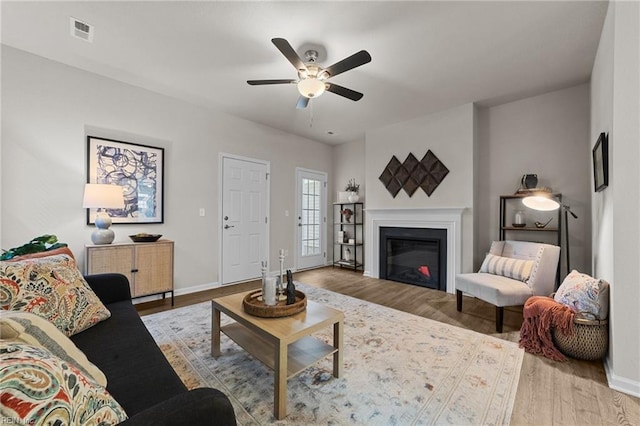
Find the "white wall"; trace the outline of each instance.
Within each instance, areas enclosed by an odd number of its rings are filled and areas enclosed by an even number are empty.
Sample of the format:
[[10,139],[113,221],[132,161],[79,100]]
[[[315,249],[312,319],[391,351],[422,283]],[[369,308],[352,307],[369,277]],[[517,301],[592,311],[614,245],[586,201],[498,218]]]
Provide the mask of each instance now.
[[[218,164],[220,151],[271,161],[271,190],[270,265],[276,265],[278,247],[294,252],[295,214],[285,217],[284,210],[295,212],[295,166],[332,173],[332,150],[329,146],[105,78],[8,47],[2,46],[2,237],[0,244],[5,249],[22,244],[32,237],[47,233],[56,234],[60,240],[67,243],[83,265],[84,244],[89,243],[93,227],[85,224],[85,210],[81,208],[83,186],[86,180],[86,133],[94,133],[134,142],[151,143],[165,148],[165,223],[154,225],[113,225],[117,241],[128,241],[127,235],[142,231],[160,233],[175,241],[175,281],[177,290],[214,283],[218,280]],[[205,207],[206,217],[199,217],[200,207]],[[292,256],[286,260],[286,267],[293,267]]]
[[609,134],[609,187],[603,191],[592,195],[593,233],[593,261],[594,275],[608,280],[611,284],[610,335],[610,346],[606,364],[607,376],[611,387],[634,395],[640,396],[640,269],[640,224],[638,218],[640,207],[640,174],[638,168],[640,161],[640,7],[638,2],[610,2],[592,73],[591,92],[591,140],[595,141],[601,131]]
[[333,182],[330,186],[334,190],[329,193],[329,198],[333,201],[337,201],[337,192],[344,191],[346,185],[350,179],[355,179],[360,186],[359,193],[361,202],[366,202],[366,196],[367,190],[365,178],[365,142],[364,139],[348,143],[334,146],[333,151],[333,163],[334,175],[329,179]]
[[[562,193],[563,201],[578,217],[577,221],[569,216],[571,267],[587,273],[591,273],[590,204],[590,195],[592,188],[592,179],[589,167],[591,160],[591,145],[589,131],[589,86],[585,84],[488,108],[479,108],[478,175],[478,199],[477,212],[479,224],[477,238],[478,244],[475,266],[479,267],[491,242],[499,238],[499,196],[512,194],[517,190],[523,174],[534,173],[538,175],[539,181],[538,186],[551,187],[553,191]],[[509,232],[506,238],[529,239],[557,244],[557,234],[523,232]],[[549,218],[555,218],[549,226],[557,227],[557,212],[539,212],[520,206],[527,217],[527,223],[531,226],[538,220],[546,222]],[[513,218],[511,212],[506,222],[510,224]],[[563,266],[565,257],[563,252],[562,258]]]
[[[365,152],[366,166],[365,174],[366,192],[366,208],[374,209],[389,208],[399,209],[422,208],[465,208],[462,225],[463,249],[461,267],[462,272],[472,271],[473,251],[473,213],[474,163],[473,159],[474,143],[474,106],[470,103],[455,108],[366,132]],[[410,152],[420,161],[429,149],[443,162],[450,172],[429,197],[419,187],[411,198],[401,189],[394,199],[378,178],[394,154],[402,163]],[[365,245],[365,251],[370,250]]]

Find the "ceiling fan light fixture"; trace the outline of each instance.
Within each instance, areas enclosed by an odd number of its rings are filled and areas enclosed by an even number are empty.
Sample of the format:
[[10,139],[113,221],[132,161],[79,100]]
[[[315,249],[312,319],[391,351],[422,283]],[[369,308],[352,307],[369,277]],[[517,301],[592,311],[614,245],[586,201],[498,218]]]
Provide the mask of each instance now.
[[297,85],[298,90],[301,95],[308,98],[314,98],[319,96],[325,92],[325,83],[321,81],[316,78],[308,78],[300,81]]

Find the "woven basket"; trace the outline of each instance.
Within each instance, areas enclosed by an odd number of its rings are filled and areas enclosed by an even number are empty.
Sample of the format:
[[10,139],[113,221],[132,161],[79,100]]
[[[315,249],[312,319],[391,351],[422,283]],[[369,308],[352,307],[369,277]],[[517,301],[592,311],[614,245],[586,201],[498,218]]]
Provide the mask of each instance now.
[[601,359],[606,355],[609,341],[608,334],[608,320],[590,320],[579,318],[574,318],[574,335],[565,335],[561,332],[553,328],[552,333],[553,342],[558,350],[567,356],[578,359],[587,360],[596,360]]
[[295,302],[290,305],[286,305],[286,300],[280,301],[279,300],[275,306],[269,306],[265,305],[262,299],[262,290],[256,290],[247,294],[243,300],[243,308],[248,314],[265,318],[279,318],[293,315],[306,309],[307,302],[306,295],[302,292],[298,290],[295,290]]

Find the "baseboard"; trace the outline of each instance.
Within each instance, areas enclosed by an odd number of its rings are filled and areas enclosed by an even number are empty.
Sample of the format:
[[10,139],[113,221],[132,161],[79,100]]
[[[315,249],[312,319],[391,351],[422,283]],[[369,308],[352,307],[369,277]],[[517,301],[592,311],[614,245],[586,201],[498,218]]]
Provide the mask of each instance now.
[[[174,289],[174,296],[178,296],[195,293],[212,289],[221,287],[218,282],[212,282],[178,289]],[[153,295],[149,296],[146,296],[134,299],[131,301],[135,304],[143,303],[162,299],[162,295]],[[166,297],[170,297],[167,292]]]
[[610,388],[635,397],[640,397],[640,382],[630,380],[626,378],[620,377],[615,375],[610,364],[610,359],[611,358],[607,357],[604,363],[605,371],[608,383],[608,385]]

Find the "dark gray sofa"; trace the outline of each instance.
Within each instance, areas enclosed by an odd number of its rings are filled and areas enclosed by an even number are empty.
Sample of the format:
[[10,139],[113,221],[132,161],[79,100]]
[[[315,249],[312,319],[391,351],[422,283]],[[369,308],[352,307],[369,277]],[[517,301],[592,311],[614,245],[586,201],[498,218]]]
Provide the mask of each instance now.
[[119,273],[84,276],[88,283],[111,313],[111,317],[82,332],[71,337],[72,342],[107,376],[107,389],[130,417],[122,425],[236,425],[233,408],[228,398],[218,390],[210,388],[187,390],[149,333],[132,303],[128,279]]

